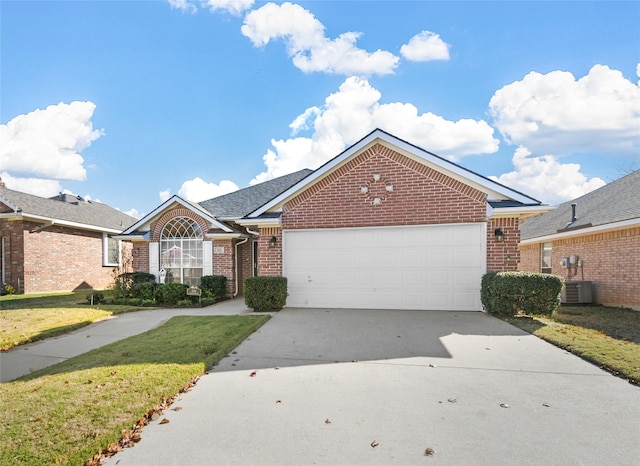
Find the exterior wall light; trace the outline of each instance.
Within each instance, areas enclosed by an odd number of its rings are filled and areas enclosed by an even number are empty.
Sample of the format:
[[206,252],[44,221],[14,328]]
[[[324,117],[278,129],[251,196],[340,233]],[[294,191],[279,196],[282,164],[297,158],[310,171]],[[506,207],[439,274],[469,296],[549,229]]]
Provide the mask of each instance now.
[[277,238],[274,236],[272,236],[269,242],[269,248],[275,248],[277,243]]
[[505,236],[503,231],[499,228],[497,229],[495,229],[494,233],[496,241],[499,242],[504,242]]

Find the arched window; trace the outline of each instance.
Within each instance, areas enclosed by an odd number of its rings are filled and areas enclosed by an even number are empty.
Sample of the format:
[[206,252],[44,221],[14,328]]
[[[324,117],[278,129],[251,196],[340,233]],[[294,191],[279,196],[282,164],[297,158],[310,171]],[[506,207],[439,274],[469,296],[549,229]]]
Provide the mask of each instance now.
[[178,217],[169,221],[162,230],[160,244],[160,265],[165,271],[165,283],[176,282],[192,285],[200,285],[203,267],[203,237],[201,228],[194,220],[184,217]]

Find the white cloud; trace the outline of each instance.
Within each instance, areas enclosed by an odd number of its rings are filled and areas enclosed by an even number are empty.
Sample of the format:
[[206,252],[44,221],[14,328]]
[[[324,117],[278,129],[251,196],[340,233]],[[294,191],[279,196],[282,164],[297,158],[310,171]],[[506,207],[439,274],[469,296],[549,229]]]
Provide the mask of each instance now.
[[85,180],[86,176],[83,157],[79,153],[105,133],[101,130],[94,130],[91,120],[96,105],[91,102],[75,101],[69,104],[61,103],[49,106],[45,110],[38,109],[25,115],[20,115],[12,119],[5,125],[0,125],[0,169],[18,176],[25,175],[53,179]]
[[523,147],[518,147],[512,159],[515,170],[497,177],[492,176],[491,178],[511,188],[525,193],[545,203],[552,204],[558,204],[581,196],[606,184],[602,179],[595,177],[588,179],[584,174],[580,173],[580,165],[573,163],[561,164],[556,156],[550,155],[531,157],[531,152]]
[[449,45],[442,40],[438,34],[425,30],[412,37],[409,42],[401,47],[400,52],[403,57],[408,60],[422,62],[436,60],[449,60]]
[[217,185],[214,183],[207,182],[199,177],[184,182],[179,190],[178,194],[185,199],[194,202],[199,202],[233,192],[239,189],[237,185],[231,181],[227,180],[223,180]]
[[178,9],[184,12],[196,13],[198,10],[198,5],[204,7],[208,7],[211,12],[222,11],[233,15],[238,16],[253,6],[255,0],[168,0],[168,2],[173,9]]
[[301,137],[284,140],[271,140],[272,148],[263,157],[267,170],[252,180],[254,184],[304,168],[316,168],[377,127],[432,152],[453,160],[470,155],[497,152],[499,141],[493,137],[493,130],[485,121],[466,119],[452,121],[431,113],[419,113],[417,107],[407,103],[380,103],[381,93],[370,85],[368,81],[357,77],[350,77],[344,81],[337,92],[327,97],[323,106],[309,109],[295,119],[290,127],[297,129],[312,127],[312,137]]
[[640,147],[640,87],[624,77],[621,72],[602,65],[594,65],[587,75],[577,80],[570,72],[554,71],[545,75],[532,71],[521,80],[508,85],[497,91],[490,101],[490,111],[496,126],[508,142],[524,146],[536,154],[552,153],[557,154],[602,151],[608,154],[637,152]]
[[167,190],[161,191],[157,194],[159,194],[160,201],[163,202],[167,201],[171,196],[171,190],[169,189],[165,189]]
[[63,191],[62,185],[56,180],[36,178],[15,177],[7,172],[1,172],[0,176],[6,187],[13,190],[47,198],[57,195]]
[[173,9],[178,9],[187,12],[195,13],[197,11],[197,7],[191,2],[188,0],[168,0],[168,2]]
[[241,31],[256,46],[264,46],[274,39],[282,38],[286,43],[288,51],[295,66],[304,72],[321,72],[333,74],[345,74],[380,75],[391,74],[397,66],[399,58],[390,52],[381,50],[370,53],[357,47],[356,42],[361,33],[346,32],[331,40],[325,36],[325,27],[313,14],[299,5],[286,2],[280,5],[268,3],[246,15]]
[[133,208],[129,210],[124,212],[126,214],[137,219],[143,218],[140,212],[137,209]]

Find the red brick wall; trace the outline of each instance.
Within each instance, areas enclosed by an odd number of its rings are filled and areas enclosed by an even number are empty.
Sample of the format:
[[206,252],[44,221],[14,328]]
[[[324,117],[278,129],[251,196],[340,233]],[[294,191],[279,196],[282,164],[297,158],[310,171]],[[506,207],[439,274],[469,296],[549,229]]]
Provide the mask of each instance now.
[[[258,276],[282,276],[282,232],[280,228],[272,227],[267,228],[259,228],[260,235],[258,241],[258,263],[259,267]],[[274,235],[277,241],[276,247],[272,248],[269,244]]]
[[10,222],[3,220],[0,224],[0,236],[6,236],[5,266],[6,282],[14,286],[19,293],[31,293],[57,291],[69,291],[82,288],[105,289],[112,285],[115,274],[122,273],[130,263],[130,246],[123,245],[123,252],[125,268],[103,267],[103,246],[102,233],[74,229],[55,225],[34,232],[41,224],[31,222],[17,221]]
[[[0,219],[0,237],[5,237],[5,256],[0,259],[0,263],[4,261],[6,284],[13,286],[17,293],[24,293],[24,248],[23,221],[11,221]],[[0,203],[0,208],[5,207]]]
[[[486,220],[486,198],[485,194],[381,145],[377,144],[335,171],[287,203],[283,208],[282,222],[284,229],[330,228],[393,225],[414,225],[450,223],[482,222]],[[374,197],[385,197],[380,206],[371,205]],[[393,192],[387,193],[384,188],[388,184],[393,184]],[[369,194],[361,194],[361,186],[368,186]],[[380,174],[382,179],[376,183],[373,179],[373,174]]]
[[[235,241],[230,239],[223,240],[214,240],[213,246],[214,250],[213,255],[213,275],[222,275],[227,277],[227,295],[230,296],[235,292],[235,249],[234,247]],[[220,252],[216,252],[217,249]]]
[[[552,242],[552,273],[562,276],[567,278],[567,270],[560,265],[561,258],[576,254],[583,263],[583,267],[577,269],[577,274],[570,278],[587,280],[593,282],[593,301],[604,305],[629,307],[640,311],[640,269],[638,260],[640,248],[640,227],[631,228],[608,232],[584,235],[571,238],[556,240]],[[535,272],[540,271],[539,266],[540,244],[520,246],[521,254],[523,258],[520,269]]]
[[149,273],[149,244],[146,242],[135,242],[131,244],[133,251],[133,269],[136,271]]
[[249,277],[253,276],[253,244],[255,241],[254,237],[250,237],[247,242],[239,246],[238,250],[239,270],[239,294],[243,294],[244,290],[244,280]]
[[[520,259],[520,252],[518,249],[518,245],[520,238],[519,219],[515,218],[497,218],[489,221],[487,228],[487,272],[504,271],[513,271],[517,270]],[[504,242],[496,242],[495,231],[498,227],[504,234]]]
[[210,228],[210,223],[187,208],[181,207],[180,207],[166,211],[159,219],[152,223],[150,230],[150,241],[156,242],[160,241],[160,237],[162,230],[168,221],[177,217],[184,217],[189,218],[197,222],[204,235]]

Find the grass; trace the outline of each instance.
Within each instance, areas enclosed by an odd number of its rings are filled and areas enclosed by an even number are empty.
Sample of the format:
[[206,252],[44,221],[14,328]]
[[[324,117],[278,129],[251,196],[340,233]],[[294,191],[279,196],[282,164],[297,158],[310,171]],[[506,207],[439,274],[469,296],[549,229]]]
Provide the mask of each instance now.
[[64,293],[33,295],[9,295],[0,297],[0,351],[5,351],[19,345],[67,333],[109,316],[140,309],[133,306],[111,305],[103,305],[89,306],[86,300],[87,293]]
[[530,316],[522,315],[504,318],[507,322],[587,360],[618,376],[624,377],[631,383],[640,385],[640,312],[623,308],[611,308],[600,306],[561,306],[553,316]]
[[239,316],[174,317],[165,324],[148,332],[111,344],[26,376],[20,379],[0,385],[1,439],[0,464],[83,464],[96,454],[119,442],[124,432],[129,432],[150,410],[179,393],[184,387],[227,354],[244,339],[268,320],[269,315]]

